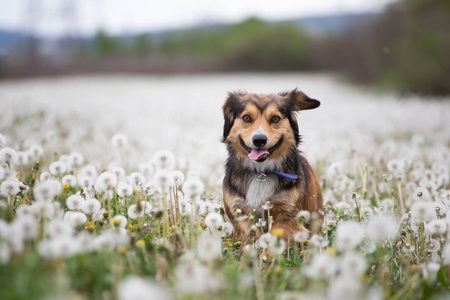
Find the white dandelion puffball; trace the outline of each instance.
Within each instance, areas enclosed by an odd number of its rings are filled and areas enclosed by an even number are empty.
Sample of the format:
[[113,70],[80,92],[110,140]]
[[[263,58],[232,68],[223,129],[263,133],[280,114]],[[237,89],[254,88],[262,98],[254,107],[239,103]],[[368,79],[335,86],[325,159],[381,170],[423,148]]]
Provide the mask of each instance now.
[[101,209],[101,205],[99,201],[97,199],[93,198],[86,200],[82,203],[82,209],[84,213],[90,215],[95,213]]
[[365,258],[362,254],[358,253],[356,253],[346,252],[341,259],[339,264],[340,268],[339,267],[340,273],[341,271],[344,276],[350,276],[354,278],[359,278],[359,276],[365,272],[367,268],[367,262]]
[[77,176],[78,178],[87,177],[94,179],[97,177],[98,173],[96,167],[90,164],[89,164],[87,165],[86,165],[79,170]]
[[67,197],[66,204],[69,210],[81,210],[83,206],[83,204],[85,200],[83,197],[77,194]]
[[307,277],[315,279],[326,279],[334,276],[336,272],[337,268],[337,263],[336,258],[327,253],[318,253],[313,259],[312,263],[309,265],[304,267],[304,272]]
[[163,169],[159,169],[161,170],[156,171],[153,177],[153,181],[158,187],[163,188],[168,188],[174,186],[175,184],[173,177],[169,171]]
[[47,230],[48,234],[52,237],[57,236],[68,236],[72,235],[73,231],[73,228],[63,221],[61,220],[54,220],[48,224]]
[[40,178],[39,176],[41,182],[44,182],[49,179],[53,178],[51,174],[49,173],[51,172],[42,172],[40,176]]
[[131,196],[133,192],[133,188],[128,184],[124,183],[120,183],[118,186],[117,190],[117,194],[122,198]]
[[221,248],[221,239],[215,236],[207,234],[203,234],[198,238],[197,243],[197,251],[199,259],[203,260],[204,261],[210,261],[217,258],[221,256],[222,249]]
[[79,167],[82,165],[84,161],[84,157],[81,153],[77,152],[72,152],[68,157],[69,164],[72,166]]
[[146,180],[144,175],[142,173],[138,172],[134,172],[130,174],[129,177],[130,180],[132,185],[137,188],[142,186],[144,185]]
[[132,204],[134,205],[129,206],[128,212],[128,216],[133,219],[136,219],[144,216],[144,209],[141,205],[140,209],[137,204]]
[[174,168],[175,166],[175,158],[174,154],[170,151],[166,150],[162,150],[155,152],[155,153],[152,158],[152,161],[158,169],[163,169],[170,170]]
[[110,172],[111,172],[115,174],[118,180],[120,180],[125,177],[126,173],[124,169],[125,168],[123,168],[119,166],[115,166],[110,168]]
[[217,213],[211,213],[207,215],[204,221],[206,225],[207,226],[211,229],[213,230],[216,229],[222,225],[223,221],[222,215],[221,215]]
[[272,248],[275,243],[277,240],[276,236],[273,235],[269,233],[264,233],[266,234],[262,234],[258,240],[259,242],[259,246],[264,249],[268,248]]
[[127,147],[128,145],[128,140],[127,136],[121,133],[116,133],[111,139],[111,143],[113,147],[119,149],[123,149]]
[[94,186],[97,192],[105,192],[108,190],[112,189],[116,186],[117,182],[117,178],[115,174],[111,172],[103,172],[97,179]]
[[221,233],[222,237],[226,237],[232,234],[234,230],[234,226],[230,223],[228,222],[224,222],[226,223],[222,223],[222,228]]
[[398,225],[394,217],[388,215],[386,216],[374,216],[369,222],[367,226],[367,234],[368,238],[375,242],[379,242],[384,241],[393,237],[397,231]]
[[17,163],[18,157],[17,153],[14,149],[7,147],[0,149],[0,162],[2,162],[8,165],[13,165]]
[[80,212],[72,212],[70,211],[65,214],[64,218],[68,223],[71,226],[75,228],[83,225],[87,222],[88,218],[87,217],[84,213]]
[[170,293],[160,285],[157,284],[150,280],[145,279],[137,276],[132,276],[126,278],[119,283],[117,289],[117,294],[118,300],[151,300],[155,299],[162,300],[168,300],[173,298]]
[[150,215],[153,207],[152,208],[152,204],[148,201],[141,201],[141,205],[144,210],[145,214]]
[[40,145],[34,144],[36,145],[32,145],[27,151],[31,159],[36,160],[42,157],[43,153],[44,153],[43,149]]
[[294,233],[293,237],[296,242],[301,244],[305,242],[309,237],[310,236],[310,232],[307,230],[301,230],[303,231],[298,231]]
[[285,243],[284,239],[277,239],[275,243],[274,242],[271,248],[270,248],[272,252],[276,255],[278,254],[282,254],[286,248],[286,241]]
[[10,195],[14,196],[15,195],[20,191],[18,181],[16,180],[6,180],[1,183],[0,190],[1,194],[6,195]]
[[49,168],[51,174],[55,176],[61,175],[66,172],[66,167],[65,163],[64,163],[60,161],[56,161],[52,163]]
[[78,178],[79,186],[84,190],[92,188],[93,184],[94,184],[94,180],[90,177],[80,177]]
[[358,223],[352,221],[348,221],[339,225],[336,231],[336,235],[335,246],[337,250],[342,251],[354,250],[362,241],[364,237],[364,228]]
[[193,179],[187,179],[183,185],[182,188],[183,193],[187,196],[193,196],[200,195],[203,193],[204,189],[204,185],[203,183],[200,179],[196,178],[191,178]]
[[437,219],[437,215],[434,206],[431,202],[418,201],[413,204],[411,208],[411,214],[413,219],[418,219],[426,222],[430,222],[432,220]]
[[63,185],[70,185],[68,186],[73,187],[75,186],[77,181],[75,176],[73,175],[65,175],[62,179],[61,181]]
[[184,173],[178,170],[174,170],[170,172],[176,186],[180,186],[184,183],[185,179],[185,177]]
[[117,215],[112,218],[113,225],[115,220],[117,220],[119,223],[119,227],[124,228],[126,228],[127,224],[127,218],[125,216],[121,215]]
[[60,193],[61,193],[62,189],[61,183],[57,180],[53,179],[49,179],[44,182],[39,183],[35,186],[34,191],[35,196],[38,201],[49,201],[51,200]]
[[296,219],[302,219],[304,221],[309,222],[310,218],[310,212],[308,211],[303,210],[299,212],[296,217],[298,218]]
[[447,231],[447,224],[444,220],[440,219],[436,219],[431,221],[425,225],[425,230],[426,234],[430,235],[442,235],[446,233]]
[[19,165],[24,166],[22,165],[27,165],[29,161],[29,156],[27,152],[19,151],[21,152],[17,152],[18,158],[17,156],[17,161]]

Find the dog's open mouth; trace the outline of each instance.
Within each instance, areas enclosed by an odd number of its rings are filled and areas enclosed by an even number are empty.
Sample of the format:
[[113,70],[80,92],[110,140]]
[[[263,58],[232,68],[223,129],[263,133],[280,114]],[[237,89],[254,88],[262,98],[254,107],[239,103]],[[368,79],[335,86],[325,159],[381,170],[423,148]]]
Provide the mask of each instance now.
[[247,146],[241,137],[239,137],[242,146],[249,152],[248,157],[252,160],[258,162],[263,162],[268,159],[269,155],[281,145],[283,141],[283,137],[280,138],[276,144],[272,147],[268,149],[253,149]]

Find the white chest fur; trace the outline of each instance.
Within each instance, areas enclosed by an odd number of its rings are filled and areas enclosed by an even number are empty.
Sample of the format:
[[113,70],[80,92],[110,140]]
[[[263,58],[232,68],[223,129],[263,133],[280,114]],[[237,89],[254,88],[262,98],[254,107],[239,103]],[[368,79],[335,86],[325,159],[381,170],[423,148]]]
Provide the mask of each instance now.
[[271,199],[275,192],[278,185],[279,180],[277,176],[271,175],[267,177],[266,181],[262,182],[259,182],[256,180],[257,174],[255,174],[254,177],[249,186],[246,197],[246,201],[249,206],[257,210],[261,209],[261,206]]

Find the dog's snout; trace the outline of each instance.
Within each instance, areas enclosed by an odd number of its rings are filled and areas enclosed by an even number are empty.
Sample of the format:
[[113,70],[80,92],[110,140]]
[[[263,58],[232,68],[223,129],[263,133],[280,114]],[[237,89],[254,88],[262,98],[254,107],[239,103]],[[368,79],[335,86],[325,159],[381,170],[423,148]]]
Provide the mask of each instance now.
[[258,147],[262,147],[266,145],[267,141],[267,137],[264,135],[255,135],[253,138],[253,142],[254,146]]

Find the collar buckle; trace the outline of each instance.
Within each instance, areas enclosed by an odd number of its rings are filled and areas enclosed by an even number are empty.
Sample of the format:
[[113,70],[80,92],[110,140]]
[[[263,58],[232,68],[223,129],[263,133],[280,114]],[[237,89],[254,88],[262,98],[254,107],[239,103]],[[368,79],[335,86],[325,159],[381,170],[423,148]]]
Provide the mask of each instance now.
[[259,175],[256,177],[256,181],[261,182],[265,182],[267,179],[267,175],[264,173],[262,172],[257,174]]

